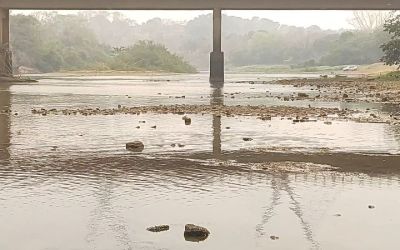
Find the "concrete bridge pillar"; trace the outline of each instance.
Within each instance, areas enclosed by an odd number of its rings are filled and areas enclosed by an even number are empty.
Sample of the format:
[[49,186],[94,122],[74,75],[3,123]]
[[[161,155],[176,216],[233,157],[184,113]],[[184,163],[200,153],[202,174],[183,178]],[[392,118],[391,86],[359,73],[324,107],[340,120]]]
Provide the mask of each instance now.
[[9,9],[0,8],[0,75],[5,75],[7,76],[12,75],[12,64],[10,48],[10,35],[9,13],[10,13]]
[[217,8],[213,10],[213,50],[210,55],[210,82],[212,86],[217,87],[223,87],[224,81],[224,54],[221,49],[221,17],[222,19],[221,12],[221,8]]

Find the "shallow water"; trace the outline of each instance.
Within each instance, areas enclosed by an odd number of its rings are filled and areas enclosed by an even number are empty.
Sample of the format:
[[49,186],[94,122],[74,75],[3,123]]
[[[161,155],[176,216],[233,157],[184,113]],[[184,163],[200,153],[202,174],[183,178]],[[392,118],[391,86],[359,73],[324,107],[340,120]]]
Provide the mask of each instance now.
[[[157,115],[153,114],[102,116],[39,116],[31,114],[31,108],[67,108],[91,107],[110,108],[118,105],[195,104],[222,103],[226,105],[308,105],[308,102],[284,102],[268,97],[269,93],[292,93],[300,89],[288,86],[236,83],[243,80],[268,79],[294,76],[228,75],[223,97],[210,89],[205,74],[193,75],[118,77],[49,77],[36,84],[14,85],[0,88],[0,110],[12,108],[11,115],[0,114],[0,249],[179,249],[396,249],[400,242],[396,232],[400,224],[400,186],[399,175],[400,161],[395,160],[400,151],[400,128],[392,125],[334,121],[332,125],[326,125],[322,122],[294,124],[287,120],[262,121],[249,117],[218,117],[210,115],[190,115],[193,124],[186,126],[179,115]],[[254,164],[269,160],[256,158],[264,151],[293,153],[289,160],[296,160],[296,154],[312,155],[323,152],[330,154],[350,153],[349,159],[360,157],[364,153],[377,158],[377,170],[381,162],[390,162],[391,173],[354,170],[344,171],[274,171],[255,168]],[[208,227],[212,234],[205,241],[197,243],[185,241],[182,230],[188,222]],[[363,109],[370,108],[378,112],[389,112],[392,108],[384,105],[357,103],[318,103],[318,106]],[[134,140],[143,140],[146,149],[141,153],[130,153],[125,150],[125,143]],[[172,227],[168,232],[154,233],[146,231],[146,227],[167,223]],[[233,100],[229,94],[239,92]],[[243,141],[244,137],[253,138],[248,142]],[[385,155],[391,155],[391,160],[386,161]],[[305,87],[301,92],[313,92]],[[279,236],[273,241],[269,236]],[[172,146],[179,143],[185,147]]]

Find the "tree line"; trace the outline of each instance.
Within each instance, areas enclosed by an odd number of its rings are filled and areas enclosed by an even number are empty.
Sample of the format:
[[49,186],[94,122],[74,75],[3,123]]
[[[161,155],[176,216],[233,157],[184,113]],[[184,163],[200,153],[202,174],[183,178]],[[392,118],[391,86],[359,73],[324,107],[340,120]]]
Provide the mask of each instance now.
[[169,51],[164,45],[155,43],[151,41],[138,41],[126,47],[116,48],[104,43],[100,42],[96,34],[89,26],[88,19],[82,16],[71,15],[29,16],[21,15],[11,16],[11,48],[13,52],[13,64],[16,69],[22,66],[34,69],[40,72],[49,72],[83,70],[106,70],[129,71],[157,71],[181,73],[193,73],[197,70],[181,57]]
[[[118,13],[90,11],[74,15],[62,15],[55,13],[37,13],[31,16],[17,15],[11,16],[11,45],[14,52],[14,65],[36,68],[44,73],[62,70],[149,70],[175,72],[194,72],[198,69],[208,69],[209,55],[212,49],[212,14],[202,15],[185,23],[174,22],[156,18],[140,24]],[[223,49],[226,55],[227,68],[248,65],[286,65],[301,66],[367,64],[378,62],[384,55],[381,45],[390,42],[391,35],[381,27],[377,27],[372,30],[361,29],[348,31],[342,30],[324,30],[315,25],[307,28],[284,25],[265,18],[246,19],[223,15]]]

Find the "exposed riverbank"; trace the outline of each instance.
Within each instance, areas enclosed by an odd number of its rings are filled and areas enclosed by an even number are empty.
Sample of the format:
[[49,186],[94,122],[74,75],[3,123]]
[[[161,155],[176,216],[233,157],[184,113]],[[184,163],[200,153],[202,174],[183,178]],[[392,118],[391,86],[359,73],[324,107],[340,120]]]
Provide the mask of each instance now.
[[287,96],[275,96],[278,98],[282,98],[286,101],[300,100],[323,101],[333,101],[356,102],[364,102],[385,103],[400,104],[400,85],[399,81],[394,81],[384,80],[377,78],[354,78],[346,77],[322,78],[284,79],[266,82],[267,81],[246,81],[250,84],[269,84],[290,85],[297,88],[304,88],[301,91],[305,88],[311,92],[299,96],[295,94]]
[[7,83],[33,83],[38,81],[31,79],[28,77],[12,77],[0,76],[0,84]]

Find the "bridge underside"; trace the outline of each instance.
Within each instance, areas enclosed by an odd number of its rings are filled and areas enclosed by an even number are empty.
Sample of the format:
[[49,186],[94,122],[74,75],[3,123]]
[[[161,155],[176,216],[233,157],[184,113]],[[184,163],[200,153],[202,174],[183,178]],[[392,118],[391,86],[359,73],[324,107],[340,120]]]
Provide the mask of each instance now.
[[13,9],[75,9],[79,10],[88,9],[95,10],[156,10],[211,10],[216,8],[220,9],[241,10],[353,10],[357,9],[370,10],[391,10],[400,8],[400,1],[396,0],[0,0],[0,8]]
[[9,51],[9,9],[16,9],[55,10],[213,10],[213,50],[210,55],[210,82],[217,87],[222,87],[224,80],[224,55],[221,49],[221,10],[395,10],[400,9],[400,0],[0,0],[0,43],[1,47],[0,62],[0,75],[10,74],[11,62],[11,54]]

